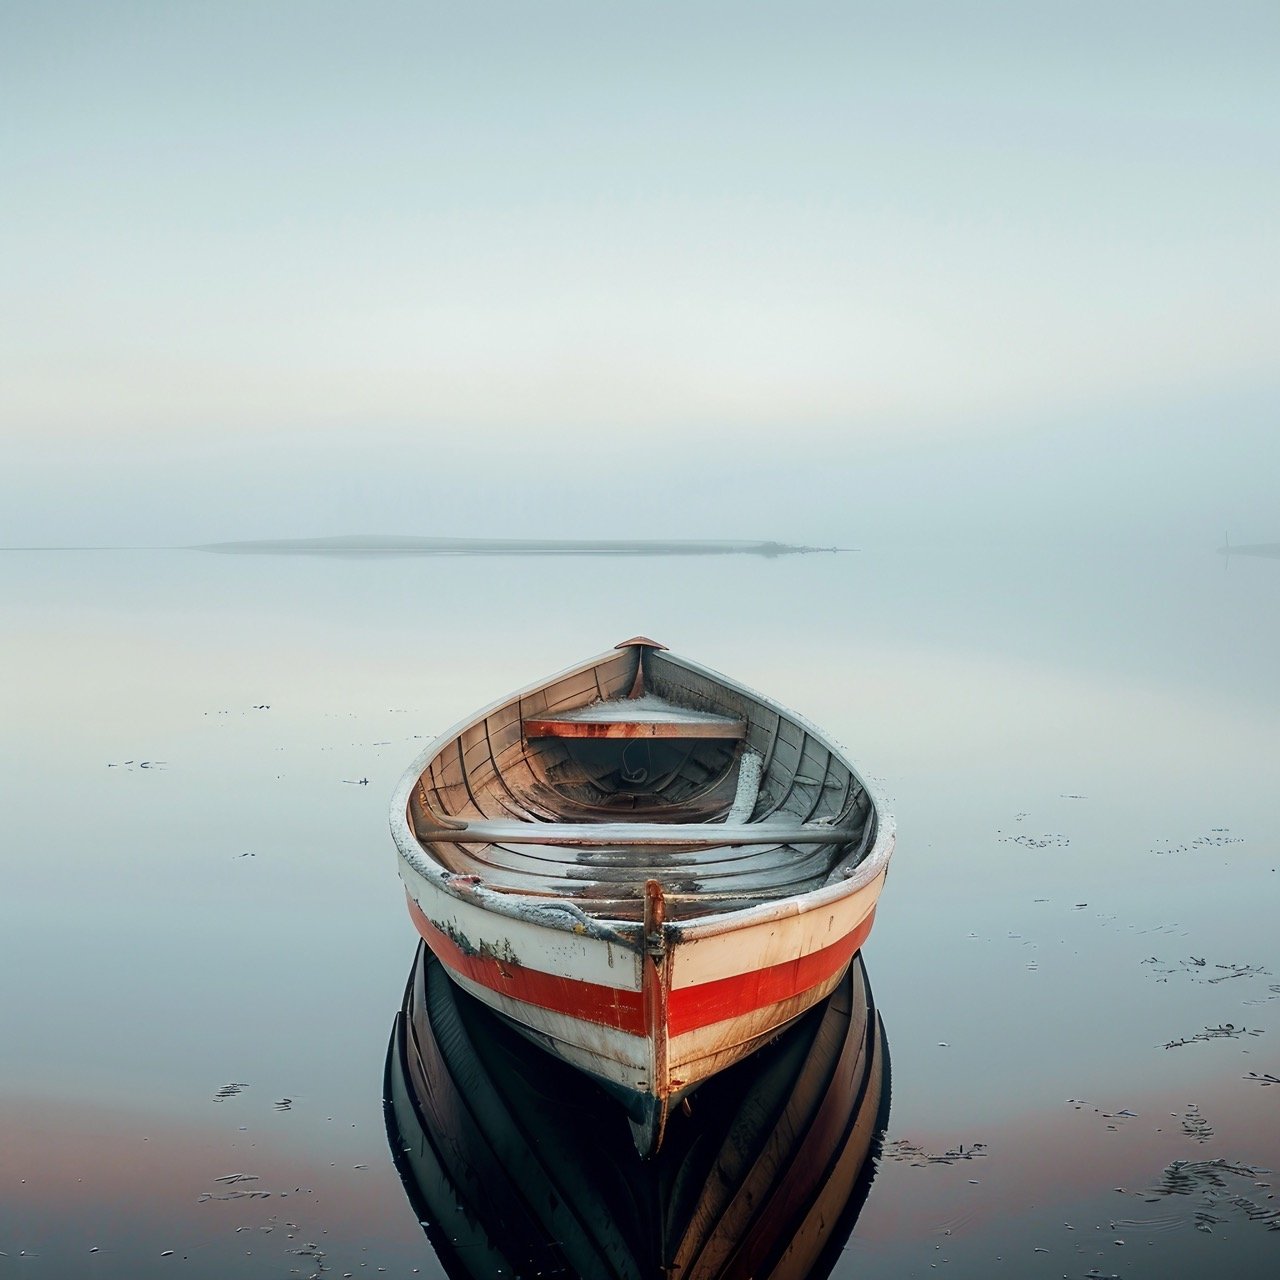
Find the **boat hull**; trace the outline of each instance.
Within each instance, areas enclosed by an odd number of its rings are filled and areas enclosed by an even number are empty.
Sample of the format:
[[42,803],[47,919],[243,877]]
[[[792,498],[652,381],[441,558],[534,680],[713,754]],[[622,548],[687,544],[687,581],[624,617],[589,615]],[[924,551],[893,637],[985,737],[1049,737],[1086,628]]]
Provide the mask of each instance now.
[[411,915],[419,933],[456,983],[564,1061],[600,1080],[626,1104],[641,1150],[657,1150],[670,1109],[703,1081],[731,1066],[831,993],[869,934],[895,840],[894,823],[873,790],[822,731],[777,703],[639,638],[491,705],[437,738],[410,767],[392,801],[391,820]]
[[656,943],[640,929],[565,929],[559,912],[542,924],[535,909],[522,918],[495,914],[486,904],[455,895],[410,869],[404,876],[410,914],[421,937],[461,988],[517,1025],[550,1052],[591,1075],[620,1095],[638,1128],[637,1141],[656,1150],[669,1109],[703,1081],[734,1064],[832,992],[870,932],[884,875],[834,899],[779,913],[777,918],[735,927],[700,930],[696,924],[665,923]]

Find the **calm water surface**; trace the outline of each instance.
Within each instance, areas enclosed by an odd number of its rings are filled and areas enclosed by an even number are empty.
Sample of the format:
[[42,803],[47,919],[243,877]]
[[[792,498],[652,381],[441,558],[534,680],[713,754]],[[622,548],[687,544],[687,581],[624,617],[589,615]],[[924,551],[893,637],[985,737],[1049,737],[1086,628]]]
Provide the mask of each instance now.
[[3,718],[4,838],[0,859],[0,1276],[442,1275],[393,1167],[382,1118],[382,1057],[416,943],[396,874],[385,809],[396,779],[426,739],[492,698],[640,631],[776,697],[828,728],[892,797],[900,842],[866,961],[893,1051],[893,1112],[874,1183],[835,1276],[1273,1276],[1280,1266],[1279,1200],[1280,1072],[1280,564],[1261,558],[1224,562],[1210,551],[1075,550],[884,552],[782,559],[239,558],[193,552],[4,554]]

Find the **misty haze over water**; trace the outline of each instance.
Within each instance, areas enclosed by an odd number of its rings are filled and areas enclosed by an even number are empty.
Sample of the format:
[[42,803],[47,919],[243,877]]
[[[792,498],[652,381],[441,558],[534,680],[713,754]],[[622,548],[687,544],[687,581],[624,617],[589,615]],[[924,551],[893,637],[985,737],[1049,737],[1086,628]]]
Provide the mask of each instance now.
[[1280,615],[1276,80],[1280,9],[1260,3],[730,5],[711,0],[636,9],[580,3],[144,6],[52,2],[0,8],[0,121],[12,198],[0,204],[0,601],[0,755],[6,792],[0,862],[0,1277],[340,1274],[443,1275],[394,1168],[382,1116],[382,1059],[416,946],[386,825],[395,780],[431,737],[493,699],[640,632],[776,698],[828,729],[891,798],[900,840],[865,961],[893,1054],[893,1114],[866,1205],[833,1276],[877,1280],[946,1269],[955,1277],[1274,1275],[1279,1090]]

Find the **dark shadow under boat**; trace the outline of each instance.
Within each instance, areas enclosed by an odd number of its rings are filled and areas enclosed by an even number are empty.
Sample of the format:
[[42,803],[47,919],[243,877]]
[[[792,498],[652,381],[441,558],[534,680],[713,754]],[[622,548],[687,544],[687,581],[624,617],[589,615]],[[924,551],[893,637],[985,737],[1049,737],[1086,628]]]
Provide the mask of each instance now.
[[580,1277],[584,1280],[766,1280],[819,1280],[833,1269],[867,1195],[888,1116],[890,1087],[887,1045],[859,955],[835,992],[751,1057],[703,1084],[670,1120],[664,1145],[652,1160],[638,1157],[623,1110],[594,1081],[531,1044],[496,1015],[458,989],[426,946],[420,945],[389,1048],[383,1088],[390,1146],[411,1202],[449,1277]]

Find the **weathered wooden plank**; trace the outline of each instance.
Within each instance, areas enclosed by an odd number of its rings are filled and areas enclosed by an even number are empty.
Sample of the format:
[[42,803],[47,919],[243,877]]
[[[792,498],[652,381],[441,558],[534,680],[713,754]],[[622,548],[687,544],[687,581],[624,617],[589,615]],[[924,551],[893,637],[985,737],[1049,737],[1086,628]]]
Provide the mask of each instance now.
[[546,705],[548,712],[554,713],[559,710],[580,706],[592,701],[597,691],[597,687],[594,668],[581,672],[577,672],[546,688]]
[[487,767],[491,770],[495,767],[490,746],[481,724],[476,735],[469,739],[459,739],[463,769],[470,779],[473,787],[477,784],[477,775]]
[[463,780],[461,763],[456,751],[445,749],[430,766],[433,784],[442,793],[461,787]]
[[840,785],[832,782],[833,756],[829,751],[821,748],[822,768],[816,785],[809,790],[809,803],[807,809],[798,815],[803,823],[811,821],[819,814],[824,816],[834,811],[829,792]]
[[651,668],[650,689],[661,696],[690,707],[722,714],[732,714],[749,718],[752,713],[763,709],[758,702],[738,690],[731,690],[673,664],[654,662]]
[[471,771],[466,767],[466,763],[463,757],[463,740],[460,736],[455,742],[457,753],[463,765],[463,786],[465,790],[467,801],[467,810],[453,810],[455,816],[470,818],[471,810],[480,815],[484,819],[488,819],[492,816],[487,812],[482,802],[473,788]]
[[510,717],[492,718],[486,721],[486,730],[491,751],[496,760],[501,761],[507,751],[520,745],[522,735],[521,722],[518,714]]
[[746,859],[703,865],[663,860],[607,865],[560,863],[521,855],[528,846],[514,847],[487,845],[471,855],[476,872],[487,881],[495,871],[510,872],[532,886],[543,882],[560,890],[569,885],[630,890],[652,878],[675,890],[684,889],[689,892],[731,892],[741,896],[787,896],[798,885],[822,878],[829,869],[831,859],[822,848],[802,854],[793,849],[774,851],[787,856],[764,859]]
[[775,799],[773,812],[778,809],[789,793],[792,778],[799,763],[803,746],[803,731],[793,723],[784,719],[781,723],[769,767],[765,775],[764,786]]
[[780,811],[803,819],[821,805],[827,765],[830,759],[830,752],[808,734],[804,732],[799,756],[794,771],[787,784],[787,790],[776,807],[776,811]]
[[[600,901],[642,902],[644,881],[637,887],[630,882],[532,873],[524,868],[511,868],[495,863],[483,865],[483,879],[488,889],[534,897],[542,897],[573,901],[598,917]],[[822,884],[822,875],[783,879],[776,884],[739,877],[727,877],[704,883],[699,879],[695,886],[688,877],[675,876],[661,868],[652,868],[648,879],[659,881],[673,900],[702,903],[704,908],[715,909],[721,902],[748,900],[755,902],[806,892]],[[473,863],[469,875],[481,868]]]
[[419,831],[422,840],[447,840],[458,843],[553,843],[571,847],[617,846],[632,847],[644,845],[712,848],[725,845],[760,844],[839,844],[858,840],[862,833],[860,828],[841,828],[820,824],[764,824],[586,823],[507,824],[487,822],[471,822],[464,830]]
[[565,738],[636,739],[642,738],[667,739],[708,738],[737,740],[745,737],[747,726],[744,720],[723,717],[694,720],[671,720],[619,719],[597,720],[583,718],[525,717],[524,732],[528,738],[547,737]]
[[748,746],[762,757],[762,775],[767,777],[771,765],[773,753],[783,718],[780,713],[775,712],[768,708],[762,708],[761,718],[751,718],[747,740]]

